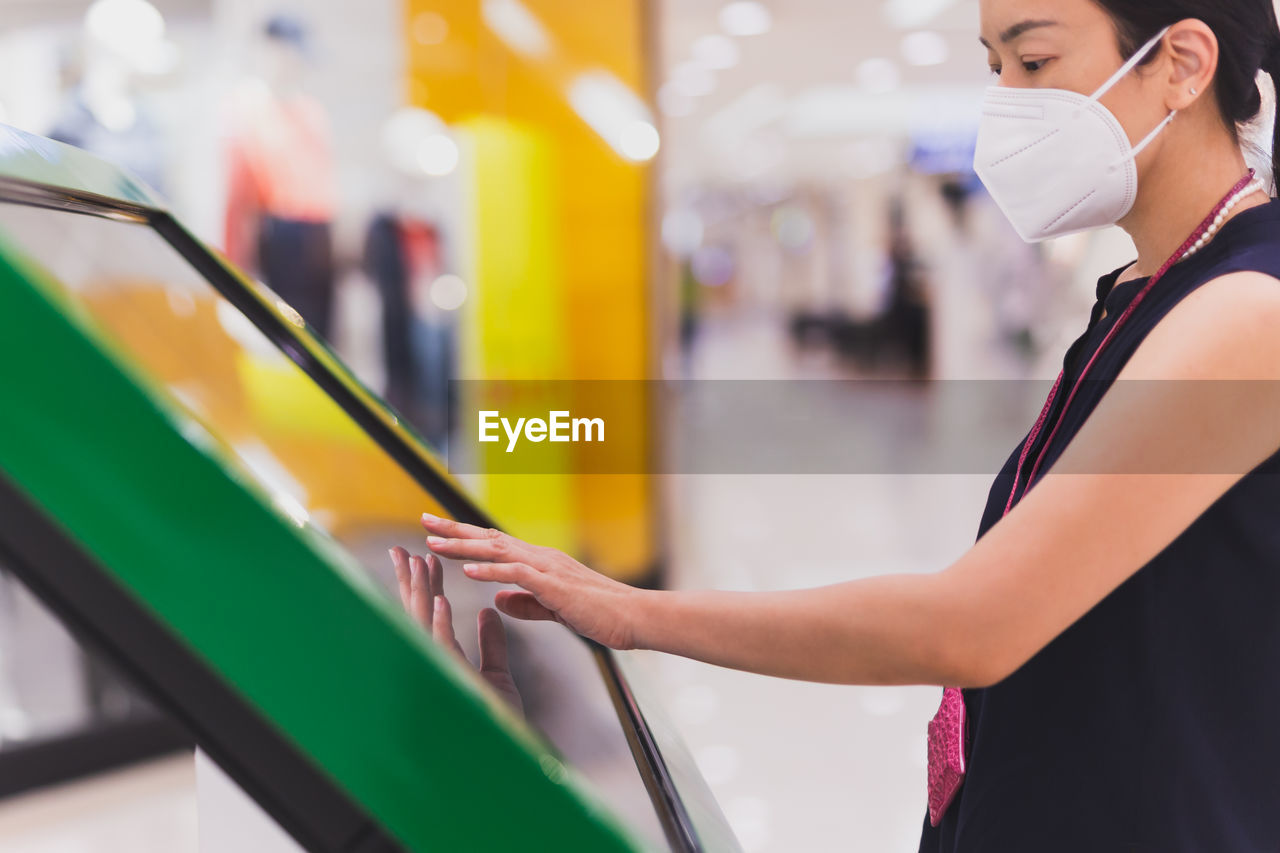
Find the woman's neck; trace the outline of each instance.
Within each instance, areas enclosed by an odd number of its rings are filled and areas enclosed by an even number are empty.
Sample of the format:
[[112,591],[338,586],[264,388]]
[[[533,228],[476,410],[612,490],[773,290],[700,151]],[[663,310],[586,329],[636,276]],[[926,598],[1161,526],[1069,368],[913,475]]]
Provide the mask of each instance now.
[[[1237,144],[1226,140],[1188,140],[1192,145],[1171,145],[1160,151],[1142,181],[1142,191],[1132,211],[1120,223],[1133,240],[1138,252],[1138,261],[1124,273],[1124,279],[1152,276],[1195,230],[1227,193],[1247,173],[1247,166]],[[1228,216],[1228,220],[1244,210],[1267,202],[1270,196],[1258,191],[1241,200]],[[1185,154],[1175,148],[1187,148]]]

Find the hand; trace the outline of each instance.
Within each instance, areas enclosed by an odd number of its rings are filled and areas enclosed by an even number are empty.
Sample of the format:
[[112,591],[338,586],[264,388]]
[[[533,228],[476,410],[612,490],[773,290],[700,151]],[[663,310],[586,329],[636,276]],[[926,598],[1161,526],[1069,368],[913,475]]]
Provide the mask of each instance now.
[[[405,549],[398,546],[389,551],[396,572],[401,600],[405,610],[432,636],[466,663],[466,657],[454,633],[451,606],[443,591],[443,573],[440,561],[434,554],[424,560],[421,556],[410,556]],[[518,712],[523,713],[522,700],[510,672],[506,634],[500,615],[492,608],[484,608],[477,616],[480,657],[479,676]]]
[[501,590],[495,596],[496,608],[516,619],[557,621],[588,638],[613,649],[628,649],[636,647],[636,608],[642,591],[602,576],[557,549],[532,545],[501,532],[424,514],[421,522],[431,535],[426,542],[435,554],[467,561],[463,568],[467,576],[477,580],[519,585],[523,590]]

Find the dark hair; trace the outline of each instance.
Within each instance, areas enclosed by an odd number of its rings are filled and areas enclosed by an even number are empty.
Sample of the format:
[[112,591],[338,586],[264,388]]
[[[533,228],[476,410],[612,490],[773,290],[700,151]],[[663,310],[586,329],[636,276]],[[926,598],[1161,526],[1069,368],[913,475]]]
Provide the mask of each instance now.
[[[1256,78],[1259,70],[1265,71],[1280,90],[1280,26],[1272,0],[1093,0],[1114,20],[1122,56],[1129,57],[1164,27],[1185,19],[1199,19],[1213,31],[1219,43],[1219,60],[1214,83],[1215,93],[1223,121],[1238,141],[1240,126],[1256,119],[1261,111],[1262,101]],[[1273,131],[1273,183],[1280,179],[1280,120]]]

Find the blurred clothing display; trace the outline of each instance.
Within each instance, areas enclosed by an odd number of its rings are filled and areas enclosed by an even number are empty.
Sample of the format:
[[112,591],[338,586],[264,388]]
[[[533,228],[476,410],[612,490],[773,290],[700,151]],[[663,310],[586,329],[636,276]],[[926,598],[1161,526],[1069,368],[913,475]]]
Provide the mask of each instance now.
[[366,271],[376,285],[382,300],[383,353],[386,376],[386,399],[413,422],[433,445],[444,447],[450,430],[450,380],[455,378],[456,340],[452,310],[434,304],[431,291],[443,271],[442,235],[437,225],[400,213],[384,211],[375,216],[368,229],[364,257]]
[[263,78],[246,82],[232,99],[227,137],[228,191],[225,219],[225,250],[233,262],[248,269],[256,269],[273,290],[297,309],[322,337],[331,337],[334,267],[330,227],[337,205],[335,169],[329,120],[321,102],[297,88],[305,50],[305,29],[294,19],[274,18],[265,27],[270,63]]
[[258,219],[257,257],[259,270],[268,285],[281,297],[299,312],[306,321],[324,337],[329,337],[332,328],[335,270],[330,223],[322,221],[308,221],[282,218],[267,214]]
[[334,167],[328,119],[320,102],[302,92],[281,96],[259,81],[248,84],[235,96],[229,142],[230,190],[228,225],[253,212],[260,211],[280,218],[301,221],[331,221],[335,212]]

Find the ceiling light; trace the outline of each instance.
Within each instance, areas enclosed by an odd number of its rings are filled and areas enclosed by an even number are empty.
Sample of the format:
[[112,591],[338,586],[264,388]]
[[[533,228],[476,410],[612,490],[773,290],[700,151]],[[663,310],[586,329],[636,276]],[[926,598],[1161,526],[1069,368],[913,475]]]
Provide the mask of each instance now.
[[719,13],[719,21],[723,30],[730,35],[739,36],[759,35],[768,32],[772,26],[772,15],[764,4],[755,0],[736,0],[724,6]]
[[695,98],[710,94],[715,89],[715,77],[706,67],[697,62],[690,61],[682,63],[675,68],[671,77],[670,84],[675,90],[688,97]]
[[891,26],[901,29],[913,29],[927,25],[942,13],[956,4],[957,0],[886,0],[884,8],[885,17]]
[[946,62],[949,56],[949,51],[946,39],[937,32],[929,31],[920,31],[911,33],[903,38],[901,45],[901,49],[904,60],[910,65],[917,66],[935,66]]
[[453,274],[444,274],[435,279],[430,286],[429,290],[431,302],[437,307],[445,311],[455,311],[463,305],[468,295],[468,288],[463,279]]
[[96,0],[86,12],[84,20],[86,31],[93,40],[113,51],[136,69],[144,73],[163,74],[172,71],[178,63],[179,51],[176,45],[165,38],[166,24],[159,10],[147,0]]
[[870,58],[859,64],[856,74],[859,85],[868,93],[881,94],[892,91],[898,87],[900,82],[900,74],[895,63],[885,58]]
[[163,17],[156,7],[146,0],[96,0],[86,12],[85,26],[92,36],[111,46],[123,51],[138,45],[149,45],[163,38],[165,31],[165,23]]
[[452,173],[457,167],[459,160],[459,150],[457,144],[448,136],[442,133],[434,133],[421,140],[417,147],[416,160],[422,171],[431,176],[443,176]]
[[693,43],[692,51],[694,58],[706,68],[718,70],[730,68],[736,65],[740,58],[740,50],[736,42],[724,35],[714,34],[701,37]]
[[620,139],[620,149],[624,156],[635,162],[644,162],[653,158],[657,153],[660,147],[660,136],[656,128],[649,122],[637,119],[623,129]]
[[405,174],[415,176],[439,176],[449,174],[456,169],[459,159],[459,150],[443,121],[432,112],[418,107],[401,107],[389,118],[382,130],[383,150],[394,167]]
[[515,52],[530,58],[544,58],[551,53],[551,37],[541,21],[519,0],[484,0],[481,11],[485,24],[505,44]]
[[573,80],[568,90],[568,100],[573,110],[620,155],[633,162],[644,162],[656,155],[660,145],[660,138],[647,106],[628,86],[611,72],[599,70],[582,74]]
[[443,42],[447,37],[449,29],[446,19],[438,13],[430,11],[425,11],[414,17],[411,27],[412,34],[416,42],[425,46],[437,45]]

